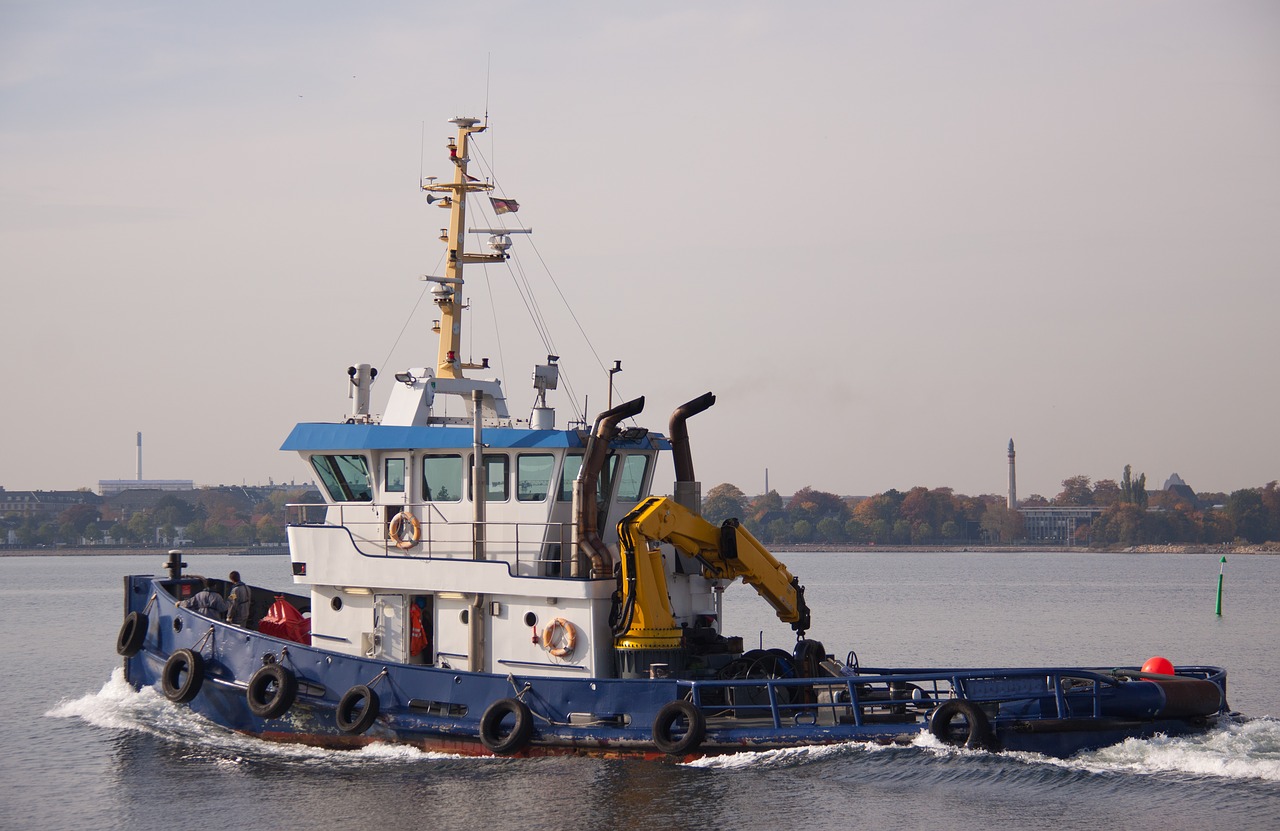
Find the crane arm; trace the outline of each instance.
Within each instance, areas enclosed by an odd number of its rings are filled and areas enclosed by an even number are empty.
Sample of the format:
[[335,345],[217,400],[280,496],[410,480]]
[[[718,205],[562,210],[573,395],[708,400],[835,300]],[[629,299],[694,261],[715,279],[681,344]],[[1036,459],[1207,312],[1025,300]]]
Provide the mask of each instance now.
[[623,606],[656,611],[650,617],[660,616],[660,608],[668,605],[664,590],[661,597],[649,597],[645,587],[655,585],[653,579],[627,579],[628,564],[637,571],[653,561],[635,553],[636,542],[643,541],[651,550],[663,543],[670,544],[683,555],[696,559],[703,567],[704,576],[714,579],[741,579],[756,590],[773,608],[780,619],[802,634],[810,625],[810,613],[804,598],[804,591],[797,578],[757,540],[734,519],[717,526],[671,499],[664,497],[651,497],[641,503],[618,523],[619,537],[624,547]]

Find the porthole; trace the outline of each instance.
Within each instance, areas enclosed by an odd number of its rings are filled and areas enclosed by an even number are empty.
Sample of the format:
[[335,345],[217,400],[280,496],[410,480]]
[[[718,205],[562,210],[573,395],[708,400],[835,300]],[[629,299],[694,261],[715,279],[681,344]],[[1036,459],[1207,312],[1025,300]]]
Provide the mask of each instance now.
[[459,618],[461,623],[465,625],[469,623],[469,609],[463,609],[459,614]]
[[173,628],[175,632],[179,632],[183,629],[184,623],[182,618],[175,616],[173,620]]
[[529,627],[533,627],[536,626],[538,618],[534,612],[530,611],[524,615],[524,624]]
[[340,596],[336,596],[332,598],[330,605],[332,609],[336,611],[340,610],[343,606],[343,602]]

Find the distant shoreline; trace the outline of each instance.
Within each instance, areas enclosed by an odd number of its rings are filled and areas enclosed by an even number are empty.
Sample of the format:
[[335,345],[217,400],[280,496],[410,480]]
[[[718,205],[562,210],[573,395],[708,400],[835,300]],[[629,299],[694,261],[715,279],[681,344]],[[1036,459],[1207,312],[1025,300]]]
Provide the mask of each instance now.
[[[1141,553],[1240,555],[1280,555],[1280,542],[1257,544],[1223,545],[1181,544],[1114,546],[1103,548],[1025,545],[993,546],[988,545],[958,546],[923,546],[844,544],[781,544],[768,547],[770,551],[781,553],[801,552],[832,553],[916,552],[961,553],[1043,552],[1048,553]],[[138,556],[153,555],[165,557],[170,549],[166,547],[151,547],[141,548],[86,546],[81,547],[63,546],[50,548],[0,548],[0,557],[69,556]],[[249,549],[244,546],[204,546],[180,549],[184,556],[217,555],[250,556],[281,555],[283,551],[271,551],[260,554],[246,553]]]
[[[87,546],[78,547],[70,546],[39,548],[0,548],[0,557],[71,556],[141,556],[152,555],[165,558],[171,549],[167,547],[150,547],[142,548]],[[247,546],[206,546],[180,549],[184,556],[209,555],[241,555],[247,550]]]
[[1247,554],[1280,555],[1280,543],[1269,542],[1260,544],[1220,545],[1190,544],[1159,544],[1128,546],[1115,545],[1104,547],[1019,544],[997,546],[987,545],[958,546],[837,544],[780,544],[767,547],[774,552],[864,553],[881,551],[900,552],[978,553],[1024,552],[1065,553],[1151,553],[1241,555]]

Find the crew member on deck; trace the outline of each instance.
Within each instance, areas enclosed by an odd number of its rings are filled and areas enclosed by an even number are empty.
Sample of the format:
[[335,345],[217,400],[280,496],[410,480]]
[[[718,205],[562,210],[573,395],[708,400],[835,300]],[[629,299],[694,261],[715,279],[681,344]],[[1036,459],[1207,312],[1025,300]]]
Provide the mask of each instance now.
[[202,578],[202,589],[190,598],[180,602],[178,605],[209,617],[221,617],[227,613],[229,605],[221,595],[209,588],[207,579]]
[[249,587],[241,581],[240,572],[232,570],[229,575],[229,579],[233,585],[228,596],[229,607],[226,613],[226,621],[235,625],[247,628],[250,614],[251,593]]

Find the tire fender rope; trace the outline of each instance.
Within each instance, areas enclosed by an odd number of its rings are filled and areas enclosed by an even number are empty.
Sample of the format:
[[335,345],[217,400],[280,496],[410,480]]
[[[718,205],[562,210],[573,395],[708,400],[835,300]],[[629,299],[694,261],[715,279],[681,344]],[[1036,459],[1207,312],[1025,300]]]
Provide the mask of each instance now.
[[[653,724],[652,732],[654,742],[658,749],[667,754],[678,756],[684,756],[697,750],[705,739],[706,731],[706,720],[702,713],[694,704],[685,700],[676,700],[668,703],[660,710]],[[676,735],[676,724],[683,721],[687,726],[682,735]]]
[[338,730],[353,735],[365,733],[372,725],[379,714],[380,704],[378,694],[367,685],[361,684],[352,687],[344,693],[335,710],[335,718]]
[[292,706],[297,694],[297,679],[293,673],[278,663],[270,663],[260,668],[250,677],[246,690],[247,703],[251,711],[256,715],[265,719],[279,718]]
[[144,612],[133,611],[126,615],[117,638],[117,653],[125,657],[132,657],[140,651],[145,640],[149,621],[148,615]]
[[198,652],[184,648],[176,651],[168,658],[162,670],[161,679],[162,690],[167,699],[176,703],[187,703],[194,699],[201,689],[204,678],[204,660]]
[[[528,706],[516,698],[506,698],[496,701],[487,708],[481,718],[479,733],[480,740],[486,749],[497,755],[512,755],[524,749],[530,742],[533,732],[532,714]],[[503,725],[509,716],[513,721],[510,731],[503,733]]]
[[[989,720],[981,708],[975,703],[966,699],[950,699],[939,706],[931,715],[929,721],[929,731],[944,744],[972,749],[996,750],[995,737]],[[966,729],[953,729],[952,725],[957,717],[962,717],[967,725]]]

